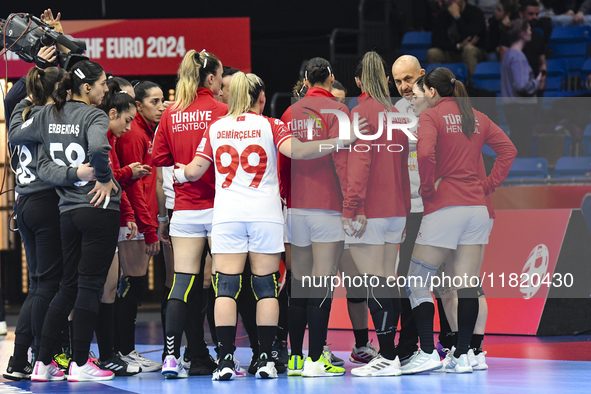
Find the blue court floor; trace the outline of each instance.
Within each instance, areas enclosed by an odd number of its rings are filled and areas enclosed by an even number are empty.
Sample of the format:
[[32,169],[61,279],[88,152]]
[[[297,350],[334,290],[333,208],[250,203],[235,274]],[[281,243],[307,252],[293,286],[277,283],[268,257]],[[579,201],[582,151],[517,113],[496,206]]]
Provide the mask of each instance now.
[[[288,377],[284,374],[274,380],[260,380],[250,376],[227,382],[213,382],[209,376],[167,381],[158,373],[144,373],[131,377],[121,377],[105,383],[70,383],[66,382],[34,383],[28,381],[12,382],[0,378],[0,393],[124,393],[128,392],[146,394],[157,393],[176,394],[192,392],[201,393],[210,393],[230,392],[242,394],[283,393],[310,393],[323,394],[374,393],[489,394],[591,393],[591,361],[567,361],[524,358],[487,357],[489,370],[460,375],[437,373],[425,373],[416,375],[393,377],[367,378],[353,377],[349,371],[355,366],[348,361],[349,351],[345,351],[343,341],[339,340],[340,346],[336,344],[331,345],[335,354],[346,360],[347,373],[343,377],[323,378]],[[158,343],[157,329],[160,325],[153,322],[138,322],[138,341]],[[9,333],[0,343],[0,368],[5,369],[13,348],[13,333]],[[137,350],[153,360],[160,360],[162,345],[154,344],[137,345]],[[251,359],[251,348],[239,347],[235,356],[246,367]],[[584,349],[590,345],[589,337],[575,339],[564,338],[564,342],[574,346],[573,340],[583,340],[579,343]],[[519,337],[507,337],[511,347],[520,342]],[[535,341],[538,347],[547,342],[556,347],[556,340],[546,341]],[[352,333],[341,331],[335,337],[352,337]],[[532,337],[522,337],[524,346],[532,342]],[[491,342],[499,346],[503,339],[496,336]],[[247,346],[242,338],[236,343],[240,346]],[[98,351],[94,343],[92,351]]]

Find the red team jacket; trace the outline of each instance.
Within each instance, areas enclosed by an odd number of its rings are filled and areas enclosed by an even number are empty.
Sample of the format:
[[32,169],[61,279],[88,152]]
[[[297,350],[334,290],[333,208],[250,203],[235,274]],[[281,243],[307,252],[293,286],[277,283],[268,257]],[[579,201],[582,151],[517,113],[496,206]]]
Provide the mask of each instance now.
[[[347,186],[347,150],[342,150],[317,159],[309,160],[299,160],[291,162],[291,171],[286,166],[286,158],[280,155],[279,172],[281,181],[282,197],[288,196],[288,208],[313,209],[331,210],[341,212],[343,196]],[[309,89],[305,97],[287,109],[281,119],[284,123],[289,124],[288,128],[294,137],[303,142],[309,141],[307,137],[307,120],[314,116],[320,123],[314,122],[314,134],[312,140],[320,140],[338,138],[339,134],[338,122],[336,116],[331,114],[322,114],[320,109],[336,109],[342,111],[345,115],[349,114],[348,108],[343,104],[339,103],[330,92],[322,88],[313,87]],[[285,184],[289,180],[291,184],[289,186]]]
[[[226,104],[216,101],[211,90],[206,88],[199,88],[197,92],[198,98],[183,112],[173,111],[172,105],[167,108],[163,114],[156,134],[152,156],[153,165],[161,167],[174,165],[176,163],[188,164],[192,161],[203,137],[210,124],[227,114],[228,110]],[[215,192],[215,172],[212,165],[198,181],[181,184],[174,184],[175,196],[174,210],[199,210],[213,208]]]
[[[158,227],[157,217],[158,211],[158,206],[156,196],[156,172],[154,169],[151,174],[143,177],[128,187],[126,191],[129,200],[134,210],[139,233],[144,233],[146,244],[150,244],[158,241],[157,231]],[[118,139],[116,146],[117,155],[122,166],[126,166],[135,162],[152,166],[152,153],[154,133],[151,127],[146,121],[141,114],[138,113],[131,124],[131,129]]]
[[[408,138],[401,130],[394,130],[391,141],[387,137],[387,129],[384,122],[382,135],[375,140],[366,140],[358,139],[353,146],[348,156],[347,177],[348,186],[343,205],[343,217],[353,218],[357,215],[364,215],[368,218],[407,217],[410,213],[410,185],[408,167]],[[376,134],[379,126],[379,113],[387,111],[384,105],[364,93],[359,98],[359,104],[351,112],[351,121],[354,113],[359,113],[359,118],[366,118],[369,124],[369,135]],[[392,106],[389,111],[394,112],[399,112]]]
[[109,152],[109,163],[113,171],[115,179],[119,184],[123,190],[122,191],[120,207],[120,226],[125,227],[127,226],[127,222],[135,222],[135,215],[125,191],[124,191],[129,185],[136,181],[131,179],[133,174],[131,168],[127,166],[123,169],[120,168],[120,164],[115,149],[117,137],[109,130],[107,134],[108,140],[112,148]]
[[[507,176],[517,152],[507,135],[483,113],[474,110],[476,118],[476,130],[468,139],[462,132],[460,111],[453,97],[439,99],[434,107],[423,112],[419,120],[418,131],[419,138],[417,144],[418,164],[421,181],[421,194],[424,206],[424,216],[447,206],[470,206],[485,205],[484,196],[493,192]],[[488,144],[498,155],[491,175],[483,181],[478,180],[479,163],[483,144]],[[434,184],[438,178],[443,178],[435,192]]]

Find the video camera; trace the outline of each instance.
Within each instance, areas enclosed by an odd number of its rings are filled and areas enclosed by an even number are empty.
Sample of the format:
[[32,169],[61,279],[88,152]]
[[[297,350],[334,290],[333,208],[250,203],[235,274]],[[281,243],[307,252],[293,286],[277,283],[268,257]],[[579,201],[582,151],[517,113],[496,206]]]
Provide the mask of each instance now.
[[[37,54],[42,47],[56,45],[56,63],[63,68],[67,70],[80,60],[88,60],[88,58],[80,55],[86,50],[86,44],[84,40],[74,38],[56,31],[50,26],[37,17],[30,14],[11,14],[6,20],[0,19],[0,50],[2,50],[4,43],[10,51],[16,53],[23,61],[31,63],[38,62]],[[62,50],[58,49],[61,45]]]

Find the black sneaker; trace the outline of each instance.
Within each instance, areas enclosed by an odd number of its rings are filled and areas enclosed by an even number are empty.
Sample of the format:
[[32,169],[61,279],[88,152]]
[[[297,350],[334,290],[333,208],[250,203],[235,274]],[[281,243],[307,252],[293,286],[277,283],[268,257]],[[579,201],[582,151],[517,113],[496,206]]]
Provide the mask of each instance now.
[[224,359],[219,361],[218,366],[213,373],[212,380],[219,381],[224,381],[233,380],[236,378],[235,365],[235,361],[232,354],[228,354]]
[[6,372],[2,376],[6,379],[18,381],[23,380],[30,380],[30,377],[33,371],[33,368],[26,358],[21,360],[14,359],[11,355]]
[[97,364],[100,368],[104,370],[111,371],[117,376],[130,376],[135,375],[141,372],[142,370],[140,366],[130,364],[120,358],[117,354],[113,354],[109,359],[105,361],[97,360]]
[[188,374],[191,376],[207,375],[211,375],[218,366],[213,359],[209,353],[208,354],[200,357],[196,357],[191,359],[190,366]]
[[287,365],[289,361],[289,354],[286,341],[275,341],[272,348],[272,357],[277,360],[280,364]]
[[258,369],[258,365],[259,355],[253,353],[252,358],[250,364],[248,368],[248,373],[252,375],[255,375]]

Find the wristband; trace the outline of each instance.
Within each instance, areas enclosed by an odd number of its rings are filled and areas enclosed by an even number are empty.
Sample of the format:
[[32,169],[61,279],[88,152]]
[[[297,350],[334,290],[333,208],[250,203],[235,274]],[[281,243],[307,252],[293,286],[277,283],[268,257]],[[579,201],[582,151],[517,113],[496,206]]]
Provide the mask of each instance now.
[[185,169],[182,169],[178,168],[173,171],[173,177],[177,183],[184,183],[189,182],[187,178],[185,176]]
[[337,146],[337,150],[340,149],[344,148],[344,142],[339,138],[335,138],[335,141]]
[[169,222],[169,218],[168,216],[160,217],[162,216],[157,216],[157,219],[159,223],[167,223]]

